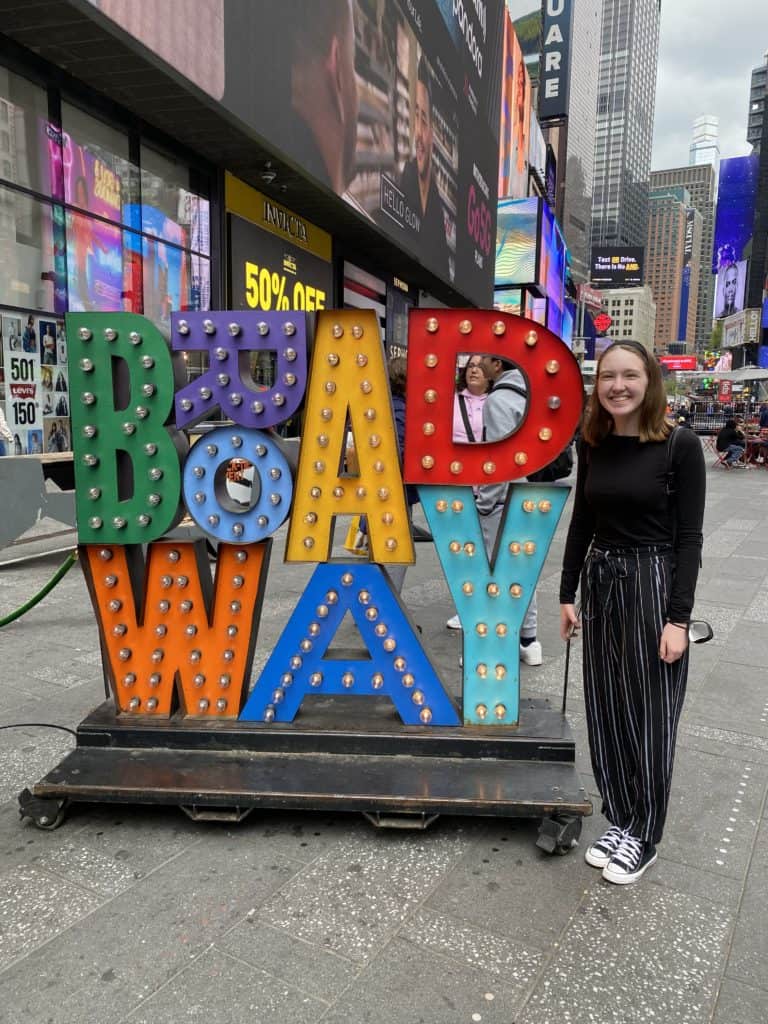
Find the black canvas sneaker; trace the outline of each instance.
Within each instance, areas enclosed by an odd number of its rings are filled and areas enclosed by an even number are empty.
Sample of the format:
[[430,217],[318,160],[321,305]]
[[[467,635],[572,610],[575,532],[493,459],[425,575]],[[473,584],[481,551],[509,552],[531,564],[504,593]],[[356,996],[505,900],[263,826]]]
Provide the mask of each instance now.
[[585,852],[585,862],[591,866],[598,868],[605,868],[618,849],[625,835],[623,830],[615,826],[611,826],[606,833],[593,843]]
[[603,878],[612,883],[621,885],[634,883],[641,878],[644,873],[657,859],[657,852],[654,845],[627,834],[622,840],[617,850],[603,871]]

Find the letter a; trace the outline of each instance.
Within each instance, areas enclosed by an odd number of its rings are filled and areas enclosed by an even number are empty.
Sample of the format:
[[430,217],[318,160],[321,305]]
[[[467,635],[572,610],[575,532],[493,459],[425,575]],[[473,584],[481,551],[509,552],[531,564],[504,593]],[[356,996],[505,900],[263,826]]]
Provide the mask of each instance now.
[[[318,318],[292,515],[285,555],[286,561],[326,561],[330,556],[333,518],[338,515],[366,515],[370,550],[375,563],[411,563],[415,560],[400,463],[383,348],[374,311],[321,311]],[[359,476],[341,475],[348,423],[354,437],[359,467]]]

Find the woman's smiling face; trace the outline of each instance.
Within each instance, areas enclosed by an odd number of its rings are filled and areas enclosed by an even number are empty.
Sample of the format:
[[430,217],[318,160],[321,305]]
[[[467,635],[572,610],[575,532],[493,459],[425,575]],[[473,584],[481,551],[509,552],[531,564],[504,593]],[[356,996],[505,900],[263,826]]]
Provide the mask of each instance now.
[[613,419],[618,427],[639,426],[640,412],[648,387],[648,376],[641,357],[633,352],[616,346],[601,359],[597,383],[598,400],[603,408]]

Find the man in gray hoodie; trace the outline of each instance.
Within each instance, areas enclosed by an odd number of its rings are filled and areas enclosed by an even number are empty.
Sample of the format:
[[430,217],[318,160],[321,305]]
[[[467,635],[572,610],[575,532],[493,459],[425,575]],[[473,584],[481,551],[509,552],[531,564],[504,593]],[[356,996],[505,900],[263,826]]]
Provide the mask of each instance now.
[[[483,408],[483,441],[496,441],[507,437],[517,430],[525,416],[528,401],[526,380],[522,373],[512,362],[487,353],[482,358],[482,368],[491,386]],[[508,483],[482,485],[477,488],[476,503],[488,557],[492,556],[509,485]],[[534,592],[521,628],[520,645],[520,657],[523,662],[530,665],[540,665],[542,661],[542,647],[537,638],[537,604]]]

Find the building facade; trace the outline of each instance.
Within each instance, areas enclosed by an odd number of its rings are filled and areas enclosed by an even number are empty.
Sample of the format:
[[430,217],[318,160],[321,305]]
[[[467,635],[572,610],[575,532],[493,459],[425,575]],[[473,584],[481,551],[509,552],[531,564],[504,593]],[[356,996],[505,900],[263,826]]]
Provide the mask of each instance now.
[[660,0],[604,0],[601,36],[591,238],[592,246],[644,246],[647,233],[648,195],[656,86],[660,8]]
[[715,169],[715,175],[718,169],[720,156],[719,141],[719,118],[713,115],[702,115],[693,121],[692,138],[689,150],[689,165],[691,166],[711,164]]
[[761,144],[763,124],[768,112],[768,52],[766,52],[764,62],[761,66],[754,68],[751,75],[749,107],[747,129],[747,141],[753,146],[753,150],[759,152]]
[[752,237],[752,255],[747,286],[746,305],[754,307],[763,307],[765,311],[761,351],[751,350],[751,358],[760,360],[760,366],[768,365],[768,142],[768,53],[766,53],[765,62],[752,71],[747,138],[759,160],[756,201]]
[[689,192],[682,186],[671,186],[650,191],[649,199],[649,221],[646,260],[645,279],[653,294],[656,306],[655,347],[659,353],[693,351],[695,347],[696,309],[699,285],[702,219],[700,214],[691,204]]
[[611,341],[633,340],[643,345],[650,353],[654,353],[654,344],[656,317],[656,306],[651,288],[646,285],[640,287],[624,288],[614,288],[603,293],[603,311],[611,317],[612,323],[609,330]]
[[[712,331],[716,276],[711,273],[714,237],[717,179],[715,168],[710,164],[701,164],[653,171],[650,176],[650,185],[652,190],[682,186],[688,191],[691,204],[701,216],[701,238],[699,250],[699,282],[694,333],[695,347],[701,351],[705,349]],[[647,257],[652,258],[653,253],[649,253]]]
[[[172,311],[214,309],[313,310],[351,305],[374,307],[391,352],[407,345],[407,312],[412,305],[492,306],[501,95],[503,0],[490,0],[455,11],[435,0],[416,8],[405,0],[326,5],[293,0],[259,3],[186,0],[144,6],[117,0],[58,0],[20,10],[15,0],[0,0],[0,399],[14,430],[13,450],[33,454],[70,448],[65,314],[84,311],[140,313],[167,331]],[[20,358],[31,389],[6,387]],[[190,379],[201,371],[206,352],[189,352],[186,365]],[[527,121],[518,119],[523,167],[527,153]],[[419,189],[419,161],[427,166],[428,202]],[[269,366],[255,367],[254,385],[268,384]],[[335,75],[327,71],[333,49]]]

